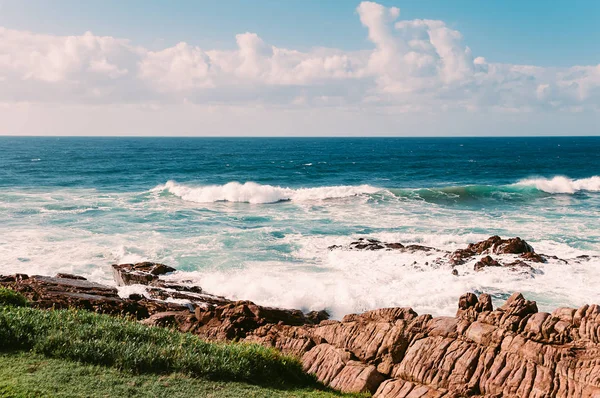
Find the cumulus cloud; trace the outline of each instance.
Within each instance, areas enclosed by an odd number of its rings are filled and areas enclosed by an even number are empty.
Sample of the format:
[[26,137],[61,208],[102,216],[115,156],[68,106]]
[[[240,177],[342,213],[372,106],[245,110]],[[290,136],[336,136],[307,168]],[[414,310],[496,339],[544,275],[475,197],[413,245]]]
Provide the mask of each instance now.
[[362,1],[356,10],[372,47],[361,52],[316,47],[307,52],[268,45],[257,33],[240,33],[234,38],[238,47],[232,50],[204,49],[185,42],[154,52],[123,39],[97,36],[89,32],[79,36],[53,36],[0,28],[0,103],[12,102],[96,104],[158,104],[191,103],[202,105],[223,104],[259,104],[297,109],[314,106],[375,108],[411,111],[459,109],[468,110],[530,111],[537,109],[581,110],[598,108],[600,104],[600,66],[574,66],[570,68],[545,68],[528,65],[488,63],[482,54],[473,55],[460,32],[450,28],[441,20],[402,20],[400,9]]

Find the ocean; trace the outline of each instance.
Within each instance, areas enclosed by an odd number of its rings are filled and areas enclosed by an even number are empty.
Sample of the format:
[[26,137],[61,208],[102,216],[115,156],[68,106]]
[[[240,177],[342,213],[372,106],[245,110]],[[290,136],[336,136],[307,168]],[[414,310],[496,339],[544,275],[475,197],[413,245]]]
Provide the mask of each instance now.
[[[181,277],[195,281],[208,292],[232,298],[253,300],[259,304],[311,310],[327,309],[334,317],[381,307],[410,306],[421,314],[454,315],[458,297],[465,292],[490,293],[498,303],[515,290],[536,301],[541,310],[600,302],[600,250],[600,137],[510,138],[158,138],[0,137],[0,274],[16,273],[52,275],[61,272],[80,274],[98,282],[113,284],[110,264],[151,260],[177,267]],[[454,250],[493,235],[524,238],[538,252],[569,260],[586,254],[591,258],[566,264],[558,259],[535,265],[535,272],[519,272],[500,267],[474,272],[472,262],[458,267],[459,276],[452,275],[451,266],[435,262],[437,253],[415,252],[329,250],[332,245],[346,245],[361,237]]]

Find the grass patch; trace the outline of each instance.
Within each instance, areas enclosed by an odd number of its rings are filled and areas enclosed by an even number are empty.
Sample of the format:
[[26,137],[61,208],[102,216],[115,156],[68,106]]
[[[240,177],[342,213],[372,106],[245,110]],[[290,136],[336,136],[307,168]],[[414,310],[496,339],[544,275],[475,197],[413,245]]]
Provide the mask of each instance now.
[[0,305],[4,305],[15,306],[19,307],[28,306],[28,300],[21,294],[12,290],[0,286]]
[[255,344],[232,343],[224,344],[207,342],[193,335],[162,328],[148,327],[127,319],[78,310],[42,310],[26,307],[0,306],[0,350],[13,350],[30,351],[52,358],[66,359],[88,364],[108,366],[136,373],[177,373],[214,380],[247,382],[281,388],[297,386],[317,386],[315,379],[303,372],[301,365],[297,359],[282,354],[278,351]]
[[301,388],[283,390],[235,382],[210,381],[191,377],[180,374],[172,374],[160,376],[152,375],[138,375],[116,369],[84,364],[62,359],[53,359],[28,352],[0,353],[0,397],[4,398],[55,397],[59,398],[74,397],[100,398],[105,397],[163,397],[178,398],[199,397],[222,398],[252,397],[257,398],[280,397],[332,398],[340,396],[340,394]]

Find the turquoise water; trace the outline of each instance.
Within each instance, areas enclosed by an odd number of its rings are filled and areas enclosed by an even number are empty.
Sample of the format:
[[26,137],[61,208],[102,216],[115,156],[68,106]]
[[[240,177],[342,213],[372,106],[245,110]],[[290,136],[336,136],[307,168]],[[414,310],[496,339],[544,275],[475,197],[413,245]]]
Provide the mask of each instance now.
[[516,289],[539,301],[541,308],[599,302],[600,262],[595,258],[565,265],[555,260],[538,266],[535,273],[519,273],[500,268],[474,273],[471,264],[459,267],[459,278],[452,276],[448,265],[434,263],[437,255],[328,250],[328,245],[347,244],[358,236],[429,245],[449,251],[490,235],[521,236],[541,252],[567,259],[600,253],[600,138],[380,138],[368,139],[64,138],[22,138],[0,137],[0,273],[17,272],[48,274],[67,272],[82,274],[101,282],[111,282],[110,263],[148,260],[164,262],[182,270],[187,279],[196,279],[207,291],[266,304],[307,309],[328,309],[336,316],[377,307],[401,305],[436,314],[453,314],[458,296],[467,291],[490,292],[499,300]]

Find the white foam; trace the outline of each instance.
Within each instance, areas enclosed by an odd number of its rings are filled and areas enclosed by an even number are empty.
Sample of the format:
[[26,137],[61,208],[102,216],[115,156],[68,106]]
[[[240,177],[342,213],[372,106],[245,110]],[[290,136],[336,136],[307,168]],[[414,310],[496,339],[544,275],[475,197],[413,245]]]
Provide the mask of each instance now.
[[[338,319],[347,314],[385,307],[396,306],[410,306],[419,313],[430,313],[436,315],[452,315],[456,312],[458,297],[467,291],[484,292],[506,296],[515,291],[520,291],[530,299],[537,300],[541,310],[549,311],[558,306],[576,306],[600,301],[600,295],[595,287],[600,281],[600,275],[592,270],[599,265],[597,259],[594,263],[566,265],[552,260],[547,264],[536,264],[536,274],[492,267],[479,272],[473,270],[475,259],[458,267],[459,277],[452,276],[450,266],[434,263],[440,253],[401,253],[393,251],[370,251],[362,252],[339,250],[330,251],[322,247],[318,252],[313,252],[313,261],[303,261],[295,264],[276,262],[246,262],[242,268],[232,269],[205,269],[201,271],[176,274],[171,277],[194,280],[207,291],[234,299],[249,299],[263,305],[299,308],[305,311],[327,309],[333,317]],[[506,256],[502,261],[510,262],[517,256]],[[495,304],[499,305],[503,299],[498,299]]]
[[[199,211],[195,202],[162,193],[163,187],[151,195],[144,193],[99,193],[95,190],[73,189],[0,193],[0,274],[21,273],[53,275],[58,272],[76,273],[102,283],[113,283],[110,264],[150,260],[164,263],[189,272],[207,292],[234,298],[254,300],[258,304],[315,310],[327,308],[338,318],[348,313],[389,306],[411,306],[419,313],[450,315],[455,312],[458,297],[469,290],[503,294],[518,291],[537,301],[541,310],[599,302],[600,261],[596,258],[567,265],[554,261],[536,266],[541,272],[533,277],[499,268],[474,273],[473,262],[458,267],[459,277],[452,277],[450,267],[434,265],[437,253],[360,252],[328,249],[330,245],[345,245],[359,237],[373,237],[383,241],[421,244],[451,251],[496,234],[505,237],[520,236],[530,242],[538,252],[570,259],[582,254],[599,255],[600,237],[597,225],[597,206],[558,206],[552,216],[535,206],[524,206],[509,210],[474,211],[388,196],[384,202],[378,202],[379,195],[369,196],[360,194],[378,188],[364,187],[329,187],[306,189],[271,188],[300,204],[293,206],[232,206],[220,203],[205,206],[209,211]],[[38,209],[57,204],[64,209],[104,207],[108,210],[85,215],[74,215],[63,212],[42,213]],[[357,195],[350,200],[316,201],[324,198]],[[185,187],[193,197],[198,187]],[[263,185],[255,184],[257,190],[266,192]],[[559,199],[578,200],[570,195]],[[246,184],[238,184],[233,191]]]
[[533,186],[540,190],[550,193],[567,193],[572,194],[581,191],[600,192],[600,176],[594,176],[589,178],[579,179],[572,179],[562,176],[557,176],[551,179],[541,178],[524,179],[515,184],[521,186]]
[[165,184],[155,187],[153,192],[167,191],[186,201],[201,203],[209,203],[222,201],[233,202],[241,202],[257,204],[266,203],[273,203],[290,200],[299,202],[348,197],[377,192],[381,189],[368,185],[350,186],[336,186],[294,189],[268,185],[263,185],[252,182],[247,182],[243,184],[236,182],[230,182],[224,185],[196,186],[190,186],[169,181]]

